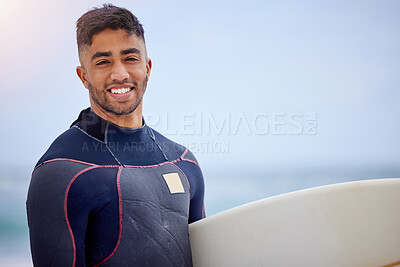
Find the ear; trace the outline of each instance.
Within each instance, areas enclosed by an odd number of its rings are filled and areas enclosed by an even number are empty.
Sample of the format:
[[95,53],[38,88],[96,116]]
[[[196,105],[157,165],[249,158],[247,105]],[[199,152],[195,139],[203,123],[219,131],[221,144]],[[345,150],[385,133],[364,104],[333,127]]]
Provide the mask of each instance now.
[[148,78],[150,77],[150,74],[152,66],[152,62],[150,58],[148,58],[146,64],[147,79]]
[[87,90],[88,88],[88,82],[87,73],[83,66],[77,66],[76,69],[77,74],[80,79],[85,87]]

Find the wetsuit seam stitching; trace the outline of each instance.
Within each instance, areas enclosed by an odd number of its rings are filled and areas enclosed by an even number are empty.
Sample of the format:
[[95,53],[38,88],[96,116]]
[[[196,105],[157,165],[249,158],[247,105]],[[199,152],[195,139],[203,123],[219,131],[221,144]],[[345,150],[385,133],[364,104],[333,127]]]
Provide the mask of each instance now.
[[78,129],[85,134],[91,138],[95,140],[104,144],[106,144],[105,145],[113,158],[117,163],[118,165],[122,165],[117,158],[112,152],[109,147],[107,143],[107,137],[109,125],[109,123],[108,122],[105,131],[105,138],[104,142],[92,136],[86,132],[82,129],[75,125],[73,127],[77,128]]
[[96,141],[100,142],[104,144],[106,144],[106,143],[95,137],[86,132],[82,129],[75,125],[70,128],[76,128],[89,137],[95,140]]
[[99,266],[104,263],[108,261],[114,255],[118,249],[121,241],[122,235],[122,198],[120,184],[120,178],[121,172],[123,167],[119,165],[116,179],[117,185],[118,197],[118,201],[119,209],[118,207],[119,215],[119,231],[118,240],[116,245],[111,253],[105,258],[98,263],[94,265],[94,267]]
[[108,137],[108,134],[109,124],[108,122],[105,129],[105,133],[104,142],[107,146]]
[[52,162],[61,161],[66,161],[78,163],[93,166],[99,166],[96,164],[83,161],[77,160],[66,158],[55,158],[53,159],[52,159],[45,161],[41,163],[37,166],[36,166],[32,172],[32,174],[39,168],[44,165]]
[[192,163],[199,167],[200,167],[198,163],[195,161],[189,159],[183,158],[179,161],[184,161]]
[[180,157],[182,160],[187,153],[188,151],[188,148],[185,148],[185,150]]
[[33,173],[39,168],[44,165],[52,162],[61,161],[66,161],[73,162],[81,164],[90,165],[88,166],[107,167],[116,167],[121,166],[129,168],[152,168],[162,166],[166,164],[174,164],[181,161],[185,161],[190,162],[198,166],[199,165],[195,162],[187,159],[183,159],[179,158],[175,160],[171,161],[167,161],[156,164],[150,165],[124,165],[118,162],[120,164],[116,165],[111,164],[103,165],[89,162],[78,160],[67,158],[55,158],[43,162],[34,168]]
[[186,152],[190,152],[189,151],[187,147],[185,150],[179,158],[180,160],[189,162],[193,163],[199,167],[201,166],[196,161],[185,158],[183,157],[188,153]]
[[124,166],[117,158],[114,154],[109,147],[107,140],[108,142],[108,134],[109,124],[108,122],[105,130],[105,143],[104,141],[106,148],[107,146],[107,149],[117,163],[118,164],[122,166]]
[[72,267],[75,267],[76,263],[76,242],[74,234],[72,230],[72,228],[68,218],[68,196],[72,185],[77,179],[79,177],[84,173],[93,169],[95,169],[99,167],[97,166],[90,166],[80,171],[74,175],[72,179],[69,183],[66,190],[64,197],[64,214],[68,229],[70,233],[71,240],[73,244],[73,262]]
[[153,131],[150,127],[147,127],[149,133],[151,138],[154,142],[162,154],[165,160],[166,161],[168,162],[169,160],[167,156],[164,152],[159,143],[157,142],[156,137]]

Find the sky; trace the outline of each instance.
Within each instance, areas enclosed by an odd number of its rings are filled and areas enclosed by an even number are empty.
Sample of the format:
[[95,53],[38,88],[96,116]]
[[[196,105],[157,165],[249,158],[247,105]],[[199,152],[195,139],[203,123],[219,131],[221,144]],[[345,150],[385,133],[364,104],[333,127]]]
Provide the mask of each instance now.
[[[130,9],[144,25],[149,56],[153,62],[153,69],[144,101],[144,115],[150,125],[170,138],[189,147],[193,151],[204,168],[214,168],[235,166],[276,168],[357,165],[395,165],[400,163],[400,128],[399,124],[400,70],[400,1],[378,1],[116,1],[112,3]],[[0,113],[3,123],[1,135],[5,152],[1,154],[0,160],[4,165],[17,164],[34,165],[56,136],[66,130],[81,110],[89,106],[87,91],[80,82],[75,72],[78,61],[75,37],[75,22],[80,15],[94,6],[100,6],[101,1],[18,1],[3,1],[0,13],[2,39],[0,53],[3,63],[0,67],[2,100]]]
[[[285,177],[309,177],[315,184],[338,182],[353,175],[360,179],[367,178],[400,177],[400,1],[393,0],[307,1],[209,1],[169,1],[147,0],[143,1],[109,1],[116,5],[128,8],[136,15],[144,26],[147,47],[153,66],[144,101],[144,117],[149,125],[169,138],[188,147],[200,162],[206,182],[206,201],[209,214],[270,195],[302,188],[308,182],[304,179],[285,180]],[[88,93],[76,75],[75,68],[79,65],[75,35],[75,22],[82,14],[104,1],[0,0],[0,48],[1,136],[3,152],[0,156],[0,191],[4,196],[0,206],[0,219],[14,220],[23,231],[25,246],[27,236],[23,205],[33,167],[55,138],[67,129],[76,118],[81,110],[89,106]],[[17,205],[8,207],[7,200],[14,197]],[[26,179],[17,181],[15,175]]]
[[[144,26],[149,57],[153,60],[153,68],[144,101],[144,116],[148,124],[171,139],[185,145],[194,152],[205,171],[231,168],[287,170],[292,169],[335,168],[373,166],[400,166],[400,107],[398,103],[400,96],[400,33],[400,1],[204,1],[200,3],[184,1],[117,1],[112,3],[131,9]],[[0,23],[2,38],[0,53],[3,63],[0,67],[2,100],[0,113],[4,125],[1,132],[4,152],[0,157],[1,164],[7,166],[23,166],[31,169],[53,140],[68,127],[81,110],[89,106],[88,93],[76,75],[75,68],[79,65],[75,36],[75,23],[81,14],[103,2],[99,1],[3,1],[4,8],[0,12]]]

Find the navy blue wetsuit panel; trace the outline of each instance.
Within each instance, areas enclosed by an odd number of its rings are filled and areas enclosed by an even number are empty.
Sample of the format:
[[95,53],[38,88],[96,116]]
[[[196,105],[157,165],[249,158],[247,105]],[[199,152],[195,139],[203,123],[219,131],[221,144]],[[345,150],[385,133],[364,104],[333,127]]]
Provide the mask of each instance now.
[[89,167],[88,165],[66,161],[55,161],[43,165],[35,171],[32,177],[28,194],[27,209],[30,234],[31,250],[34,266],[72,266],[74,255],[74,245],[72,241],[68,225],[65,219],[65,212],[64,208],[65,202],[65,192],[73,178],[81,171]]
[[99,262],[111,254],[118,241],[119,233],[119,217],[114,215],[119,214],[119,204],[117,184],[117,180],[118,168],[100,167],[95,167],[84,172],[77,177],[70,186],[67,197],[67,210],[68,218],[74,237],[76,248],[76,256],[77,262],[86,262],[89,267]]
[[[188,240],[188,229],[187,225],[189,205],[189,185],[183,173],[178,170],[173,164],[167,164],[148,168],[126,168],[122,169],[120,180],[122,201],[122,238],[118,249],[115,254],[104,266],[191,266],[191,257],[190,248]],[[180,193],[171,193],[167,183],[162,175],[171,173],[176,173],[184,192]]]

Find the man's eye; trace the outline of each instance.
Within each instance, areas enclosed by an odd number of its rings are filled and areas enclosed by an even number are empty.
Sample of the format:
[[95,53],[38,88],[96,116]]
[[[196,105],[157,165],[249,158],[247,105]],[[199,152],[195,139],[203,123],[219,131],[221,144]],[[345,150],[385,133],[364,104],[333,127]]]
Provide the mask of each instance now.
[[103,65],[108,63],[109,62],[104,60],[102,61],[101,61],[95,64],[98,65]]
[[126,61],[136,61],[139,59],[132,57],[128,57],[130,58],[126,58]]

